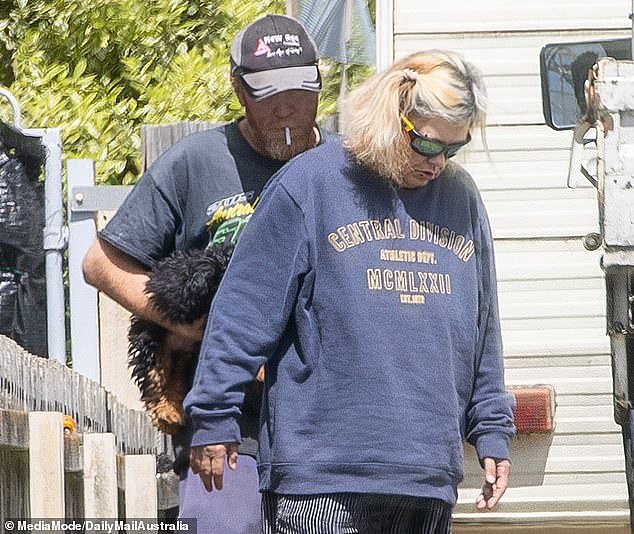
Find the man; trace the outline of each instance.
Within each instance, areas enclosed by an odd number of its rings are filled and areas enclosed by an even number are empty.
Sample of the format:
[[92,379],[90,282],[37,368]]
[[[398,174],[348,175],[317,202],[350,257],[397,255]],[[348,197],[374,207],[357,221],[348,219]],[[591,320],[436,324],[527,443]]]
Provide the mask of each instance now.
[[[296,20],[282,15],[267,15],[246,26],[235,38],[231,47],[231,72],[233,89],[245,110],[245,117],[226,125],[185,138],[160,157],[142,178],[86,255],[83,266],[85,279],[139,317],[155,322],[168,330],[172,336],[189,341],[201,341],[205,320],[189,324],[173,324],[152,307],[144,290],[148,271],[156,262],[174,251],[205,247],[210,242],[220,242],[233,246],[269,178],[288,160],[321,142],[321,134],[314,122],[321,80],[317,66],[318,55],[315,45],[303,26]],[[197,517],[199,532],[226,534],[256,532],[260,523],[260,502],[255,464],[258,406],[241,418],[242,435],[240,468],[234,472],[230,491],[210,494],[187,466],[191,433],[189,428],[174,440],[176,456],[175,470],[181,475],[180,494],[180,517]],[[196,473],[210,461],[203,448],[192,454],[192,467]]]

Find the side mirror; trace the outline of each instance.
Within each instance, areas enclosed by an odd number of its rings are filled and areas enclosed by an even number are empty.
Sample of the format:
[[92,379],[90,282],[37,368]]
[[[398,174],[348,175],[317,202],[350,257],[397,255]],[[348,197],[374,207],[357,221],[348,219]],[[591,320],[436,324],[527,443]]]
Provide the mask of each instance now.
[[574,129],[577,122],[586,112],[586,106],[584,94],[584,84],[587,78],[588,71],[601,57],[612,57],[618,60],[632,59],[632,39],[618,39],[618,40],[549,44],[543,47],[540,54],[540,69],[543,111],[545,119],[547,125],[556,130],[563,130]]

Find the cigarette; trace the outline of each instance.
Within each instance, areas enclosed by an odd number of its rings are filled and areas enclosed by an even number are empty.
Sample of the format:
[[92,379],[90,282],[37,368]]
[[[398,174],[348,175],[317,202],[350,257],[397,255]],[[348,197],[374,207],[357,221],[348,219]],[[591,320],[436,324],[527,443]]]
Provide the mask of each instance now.
[[291,132],[289,127],[285,127],[284,129],[285,133],[285,137],[286,143],[287,146],[291,146],[292,142],[291,137]]

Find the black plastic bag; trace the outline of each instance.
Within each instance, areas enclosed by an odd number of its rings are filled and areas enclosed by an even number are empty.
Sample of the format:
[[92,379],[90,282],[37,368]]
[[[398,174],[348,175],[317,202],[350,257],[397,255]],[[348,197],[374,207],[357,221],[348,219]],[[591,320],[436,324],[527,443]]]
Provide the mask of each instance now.
[[17,308],[19,284],[19,275],[13,271],[5,270],[0,270],[0,334],[13,338],[14,328],[14,324],[17,314]]
[[31,353],[42,356],[47,356],[46,297],[45,259],[43,247],[44,210],[44,191],[43,184],[37,180],[37,176],[30,176],[20,158],[0,142],[0,334],[7,335]]
[[4,146],[0,142],[0,243],[12,246],[21,250],[33,252],[42,250],[44,219],[44,206],[43,185],[35,179],[30,179],[22,162]]

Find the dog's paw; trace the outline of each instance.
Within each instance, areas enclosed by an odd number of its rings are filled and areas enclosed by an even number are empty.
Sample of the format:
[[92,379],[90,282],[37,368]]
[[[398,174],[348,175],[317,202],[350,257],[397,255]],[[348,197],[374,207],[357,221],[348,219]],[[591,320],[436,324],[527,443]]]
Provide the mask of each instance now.
[[176,403],[169,399],[162,397],[156,401],[146,402],[146,410],[152,422],[156,428],[162,432],[173,435],[178,433],[184,427],[185,415],[182,406],[182,400]]

